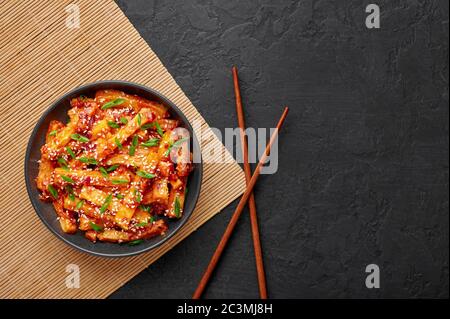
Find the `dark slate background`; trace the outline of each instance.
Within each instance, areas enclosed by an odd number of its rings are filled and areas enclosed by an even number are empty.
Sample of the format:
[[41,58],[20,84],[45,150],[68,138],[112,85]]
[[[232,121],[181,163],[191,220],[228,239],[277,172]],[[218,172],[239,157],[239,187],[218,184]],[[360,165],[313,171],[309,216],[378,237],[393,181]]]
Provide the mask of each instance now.
[[[277,174],[261,178],[256,189],[256,195],[267,276],[269,296],[273,298],[312,298],[449,297],[449,257],[448,110],[449,102],[448,79],[448,1],[242,1],[235,0],[217,1],[130,1],[120,0],[118,4],[143,37],[150,45],[210,125],[222,129],[237,126],[230,68],[235,64],[239,69],[248,127],[273,127],[285,104],[292,108],[280,139],[279,170]],[[235,202],[111,296],[114,298],[190,298],[236,206]],[[258,292],[251,238],[249,217],[245,212],[204,296],[208,298],[258,298]],[[381,29],[365,28],[365,6],[373,2],[381,7]],[[381,267],[381,289],[365,288],[365,267],[372,262]]]

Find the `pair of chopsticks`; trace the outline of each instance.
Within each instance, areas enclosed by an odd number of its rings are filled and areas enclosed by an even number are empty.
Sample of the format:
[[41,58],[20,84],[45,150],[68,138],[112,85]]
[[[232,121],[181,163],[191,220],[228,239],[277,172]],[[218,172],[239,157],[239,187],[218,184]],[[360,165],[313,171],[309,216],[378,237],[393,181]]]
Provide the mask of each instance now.
[[199,299],[201,296],[223,252],[245,206],[248,202],[250,211],[252,235],[257,269],[260,298],[267,299],[267,292],[264,268],[259,233],[255,201],[253,193],[253,189],[260,174],[261,169],[268,157],[271,147],[277,138],[279,130],[283,124],[288,112],[288,107],[285,108],[265,150],[252,176],[251,169],[248,160],[248,151],[247,142],[245,134],[245,123],[238,80],[237,69],[233,67],[233,77],[236,100],[236,108],[238,116],[238,121],[240,129],[240,135],[244,158],[244,169],[247,187],[218,245],[194,293],[193,299]]

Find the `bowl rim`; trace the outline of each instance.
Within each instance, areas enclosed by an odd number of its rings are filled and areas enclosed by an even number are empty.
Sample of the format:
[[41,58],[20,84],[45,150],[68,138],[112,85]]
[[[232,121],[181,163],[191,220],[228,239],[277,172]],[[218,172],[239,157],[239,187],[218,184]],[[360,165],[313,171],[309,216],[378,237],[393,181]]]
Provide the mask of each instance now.
[[[192,126],[187,118],[177,105],[158,91],[150,87],[134,82],[122,80],[101,80],[99,81],[91,82],[75,87],[68,91],[51,103],[49,107],[45,110],[37,121],[29,137],[24,158],[24,176],[28,197],[36,214],[46,227],[58,238],[71,247],[88,254],[101,257],[114,258],[129,257],[138,255],[154,249],[158,247],[167,241],[179,231],[187,222],[191,216],[198,202],[201,190],[203,178],[203,160],[198,139]],[[183,214],[184,219],[174,228],[170,234],[161,236],[161,240],[153,244],[133,252],[116,254],[96,252],[77,245],[65,238],[62,234],[58,233],[48,221],[43,217],[37,204],[39,200],[32,196],[32,185],[27,177],[29,170],[29,160],[33,142],[36,138],[38,130],[42,125],[45,120],[53,110],[71,95],[76,94],[76,92],[99,85],[109,85],[107,84],[121,85],[137,88],[146,91],[155,96],[165,105],[169,107],[169,110],[174,110],[176,114],[190,130],[192,134],[193,147],[198,149],[200,162],[196,164],[199,176],[199,185],[193,200],[192,210],[187,214]]]

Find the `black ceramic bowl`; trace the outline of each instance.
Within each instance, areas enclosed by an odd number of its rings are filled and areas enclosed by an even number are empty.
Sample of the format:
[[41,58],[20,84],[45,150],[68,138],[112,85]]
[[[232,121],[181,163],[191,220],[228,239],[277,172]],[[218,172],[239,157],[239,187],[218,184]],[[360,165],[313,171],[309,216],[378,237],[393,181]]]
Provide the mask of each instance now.
[[45,142],[45,137],[50,120],[58,120],[64,123],[68,120],[67,112],[70,107],[70,99],[82,95],[92,98],[97,90],[106,89],[116,89],[131,94],[135,94],[147,99],[157,101],[165,105],[169,108],[172,117],[181,120],[185,128],[191,133],[191,142],[194,152],[199,152],[199,145],[192,128],[187,119],[175,104],[154,90],[138,84],[121,81],[102,81],[81,86],[67,93],[51,105],[38,121],[30,137],[25,157],[25,178],[27,190],[32,204],[39,217],[50,230],[59,238],[68,244],[84,252],[105,257],[122,257],[136,255],[150,250],[160,245],[176,233],[186,222],[194,210],[200,192],[202,177],[202,162],[194,164],[194,169],[189,177],[187,186],[189,190],[186,197],[183,217],[178,220],[168,222],[169,228],[165,235],[146,240],[138,245],[119,244],[99,242],[93,243],[84,237],[84,232],[79,231],[75,234],[65,234],[61,229],[52,204],[44,202],[39,199],[39,191],[36,186],[35,179],[38,175],[39,161],[41,156],[40,149]]

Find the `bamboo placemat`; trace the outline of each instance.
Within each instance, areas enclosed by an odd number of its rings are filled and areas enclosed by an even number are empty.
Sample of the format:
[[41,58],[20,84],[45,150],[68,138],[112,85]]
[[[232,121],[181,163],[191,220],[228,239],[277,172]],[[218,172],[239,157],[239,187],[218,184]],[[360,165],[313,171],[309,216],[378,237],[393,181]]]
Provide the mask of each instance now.
[[[75,1],[80,9],[80,28],[71,29],[66,26],[67,6],[73,1],[4,1],[0,0],[0,105],[1,109],[0,116],[0,195],[0,298],[104,298],[128,281],[195,230],[241,194],[246,186],[243,173],[159,60],[113,1]],[[48,231],[35,214],[27,195],[23,174],[25,148],[34,125],[45,109],[63,93],[82,84],[105,79],[121,79],[140,83],[157,89],[179,106],[191,122],[195,120],[201,121],[201,127],[196,128],[197,133],[209,133],[208,139],[201,141],[203,153],[219,148],[229,164],[205,164],[202,191],[195,211],[186,225],[173,237],[160,247],[144,255],[119,259],[107,259],[88,255],[77,251],[63,243]],[[81,284],[79,289],[68,289],[64,281],[68,275],[65,268],[70,264],[79,265]]]

